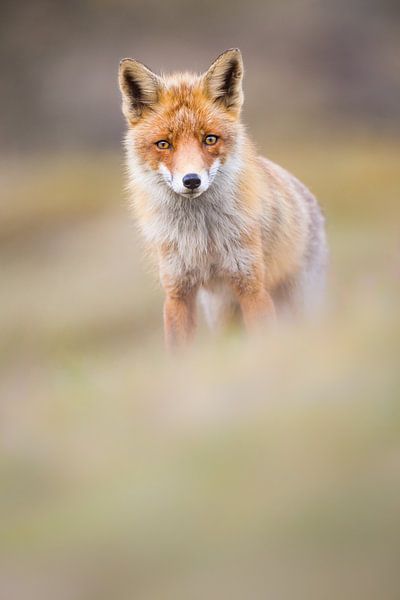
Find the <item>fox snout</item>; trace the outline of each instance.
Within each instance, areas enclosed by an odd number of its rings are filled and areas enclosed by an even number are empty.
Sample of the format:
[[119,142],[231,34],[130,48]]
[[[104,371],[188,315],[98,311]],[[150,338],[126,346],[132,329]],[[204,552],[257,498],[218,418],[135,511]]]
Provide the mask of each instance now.
[[187,172],[183,174],[182,171],[172,172],[169,181],[167,178],[167,183],[170,183],[171,188],[178,194],[189,196],[197,196],[208,190],[210,183],[210,178],[206,169],[202,169],[197,172]]
[[196,197],[208,190],[214,179],[219,167],[219,161],[218,158],[208,170],[205,166],[195,170],[188,168],[181,168],[178,170],[171,170],[162,162],[159,166],[159,170],[166,184],[176,193],[185,196]]
[[201,185],[201,179],[197,173],[187,173],[182,179],[183,185],[190,190],[193,190],[197,188]]

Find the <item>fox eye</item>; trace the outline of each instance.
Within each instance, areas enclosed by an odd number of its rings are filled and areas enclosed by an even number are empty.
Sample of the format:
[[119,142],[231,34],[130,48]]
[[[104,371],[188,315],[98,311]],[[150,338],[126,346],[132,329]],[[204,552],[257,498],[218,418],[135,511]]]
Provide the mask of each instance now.
[[156,145],[159,149],[164,150],[169,149],[171,145],[168,141],[164,140],[159,140],[161,141],[156,142]]
[[219,138],[215,135],[207,135],[204,140],[204,143],[207,145],[212,146],[210,145],[215,145]]

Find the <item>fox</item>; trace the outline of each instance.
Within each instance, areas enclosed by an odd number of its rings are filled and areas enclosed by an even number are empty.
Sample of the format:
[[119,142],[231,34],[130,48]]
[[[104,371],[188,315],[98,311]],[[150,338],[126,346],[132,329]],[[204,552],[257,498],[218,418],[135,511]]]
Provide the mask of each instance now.
[[203,74],[181,72],[160,76],[132,57],[121,60],[119,68],[119,85],[122,97],[122,111],[127,123],[125,143],[129,195],[134,213],[147,247],[156,259],[165,296],[163,316],[166,347],[171,350],[190,343],[196,332],[198,305],[202,307],[207,324],[215,330],[227,325],[238,315],[246,330],[253,330],[263,323],[273,323],[282,314],[301,315],[319,304],[324,292],[327,257],[327,246],[324,215],[313,194],[294,176],[277,164],[259,155],[241,120],[244,66],[240,49],[232,48],[222,53]]

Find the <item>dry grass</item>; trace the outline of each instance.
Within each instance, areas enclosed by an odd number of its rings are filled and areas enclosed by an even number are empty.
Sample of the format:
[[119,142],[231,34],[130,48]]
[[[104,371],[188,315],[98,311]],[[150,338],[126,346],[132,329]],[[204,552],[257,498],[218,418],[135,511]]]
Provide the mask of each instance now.
[[386,139],[340,140],[327,144],[272,148],[271,157],[295,171],[321,199],[327,214],[332,257],[329,312],[319,323],[285,327],[247,340],[236,334],[213,341],[202,331],[194,350],[174,361],[164,355],[161,339],[161,292],[142,258],[142,251],[122,203],[119,160],[114,157],[88,157],[26,166],[24,177],[12,164],[2,176],[6,197],[0,229],[2,286],[0,322],[1,334],[1,366],[2,502],[0,526],[1,588],[4,598],[150,599],[211,598],[398,599],[400,424],[398,359],[400,348],[400,319],[398,309],[400,266],[398,189],[399,144]]

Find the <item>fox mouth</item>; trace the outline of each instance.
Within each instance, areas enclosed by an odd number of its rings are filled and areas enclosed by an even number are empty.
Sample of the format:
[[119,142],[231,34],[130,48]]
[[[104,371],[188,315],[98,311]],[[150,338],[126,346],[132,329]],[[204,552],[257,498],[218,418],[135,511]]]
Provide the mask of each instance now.
[[204,191],[193,190],[189,190],[187,191],[181,192],[180,195],[192,197],[197,195],[201,195],[203,192]]
[[206,190],[200,190],[202,191],[196,190],[189,190],[186,192],[187,191],[179,193],[178,195],[192,199],[196,198],[202,195]]

